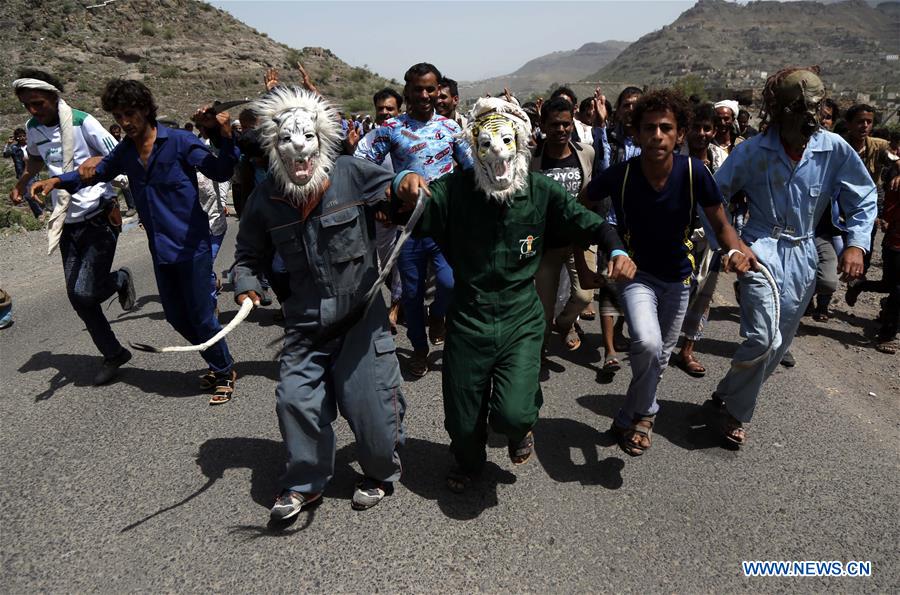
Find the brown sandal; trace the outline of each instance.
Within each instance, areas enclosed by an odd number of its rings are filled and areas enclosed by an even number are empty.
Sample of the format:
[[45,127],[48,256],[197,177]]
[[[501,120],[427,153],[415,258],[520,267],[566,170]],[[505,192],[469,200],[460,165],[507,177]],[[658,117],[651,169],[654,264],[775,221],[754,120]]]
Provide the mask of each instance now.
[[526,463],[531,457],[534,451],[534,439],[533,432],[529,431],[523,439],[517,444],[510,443],[508,446],[508,452],[511,462],[515,465],[521,465]]
[[617,425],[614,420],[611,428],[612,432],[617,436],[619,445],[622,450],[629,455],[634,457],[643,455],[652,445],[652,431],[655,421],[655,415],[651,416],[635,416],[630,427],[624,428]]
[[701,378],[705,376],[706,372],[705,368],[693,354],[685,356],[680,352],[675,358],[677,366],[690,376],[697,378]]
[[217,405],[227,403],[232,399],[233,395],[237,376],[236,371],[232,370],[229,376],[225,377],[216,377],[215,391],[209,401],[209,405]]
[[741,422],[732,416],[727,410],[723,408],[722,413],[721,430],[723,438],[727,441],[735,445],[740,446],[746,444],[746,432]]

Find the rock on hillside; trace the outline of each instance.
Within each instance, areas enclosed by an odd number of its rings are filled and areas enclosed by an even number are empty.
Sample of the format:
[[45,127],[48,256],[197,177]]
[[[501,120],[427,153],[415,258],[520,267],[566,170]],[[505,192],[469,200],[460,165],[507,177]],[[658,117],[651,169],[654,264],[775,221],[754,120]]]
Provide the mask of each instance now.
[[592,79],[626,81],[648,84],[670,84],[687,75],[700,76],[708,86],[760,87],[764,73],[770,73],[789,65],[821,65],[824,80],[834,91],[851,90],[879,94],[883,85],[886,91],[900,91],[900,62],[895,58],[900,51],[900,18],[896,2],[883,3],[876,8],[861,0],[851,0],[837,3],[757,1],[745,5],[719,0],[701,0],[668,26],[644,36],[630,46],[628,50],[594,75]]
[[[240,22],[226,12],[198,0],[3,0],[0,4],[0,54],[5,58],[0,65],[0,79],[7,85],[19,67],[32,66],[48,70],[64,80],[69,103],[102,117],[98,97],[106,80],[117,76],[143,80],[155,93],[161,116],[183,122],[202,102],[256,97],[262,90],[262,79],[266,67],[278,67],[284,81],[295,82],[299,79],[293,65],[300,60],[324,93],[351,111],[371,110],[371,95],[389,82],[366,70],[349,66],[324,48],[293,49]],[[23,109],[10,91],[0,95],[0,129],[10,128],[23,122]]]
[[543,92],[554,83],[569,83],[580,80],[615,59],[630,43],[621,41],[588,42],[576,50],[558,51],[531,60],[511,74],[491,78],[471,83],[460,84],[461,94],[466,98],[479,96],[487,92],[496,93],[507,87],[516,94],[523,95]]

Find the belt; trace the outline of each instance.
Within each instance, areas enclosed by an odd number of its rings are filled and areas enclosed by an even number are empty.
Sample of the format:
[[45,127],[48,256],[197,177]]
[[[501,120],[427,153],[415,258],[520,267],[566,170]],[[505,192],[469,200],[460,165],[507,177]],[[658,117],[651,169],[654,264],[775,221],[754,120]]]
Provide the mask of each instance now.
[[787,226],[776,225],[770,228],[766,228],[748,225],[747,231],[751,233],[757,232],[761,238],[767,236],[781,241],[785,241],[794,246],[796,246],[807,240],[814,238],[814,232],[798,235],[793,227]]

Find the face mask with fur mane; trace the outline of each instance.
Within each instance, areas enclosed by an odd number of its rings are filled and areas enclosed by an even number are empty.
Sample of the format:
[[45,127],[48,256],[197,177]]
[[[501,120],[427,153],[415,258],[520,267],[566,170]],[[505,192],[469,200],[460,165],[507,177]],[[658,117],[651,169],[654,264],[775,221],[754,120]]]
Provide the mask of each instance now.
[[492,199],[500,203],[508,203],[514,194],[524,188],[527,182],[530,157],[528,139],[531,133],[530,121],[524,111],[516,105],[499,98],[482,98],[477,101],[469,117],[469,123],[463,134],[471,144],[475,163],[474,168],[475,185]]
[[258,115],[260,140],[269,162],[269,171],[277,185],[277,189],[297,208],[303,206],[310,197],[323,190],[342,139],[337,110],[320,96],[300,88],[276,87],[265,96],[253,103],[252,109]]

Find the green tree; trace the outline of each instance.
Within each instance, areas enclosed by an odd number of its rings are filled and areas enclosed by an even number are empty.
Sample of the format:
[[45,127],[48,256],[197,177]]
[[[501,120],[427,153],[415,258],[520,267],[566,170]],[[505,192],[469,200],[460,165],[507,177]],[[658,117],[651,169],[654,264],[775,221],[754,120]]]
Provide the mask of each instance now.
[[689,74],[678,80],[673,86],[677,90],[681,92],[685,97],[689,97],[696,94],[702,101],[708,101],[708,96],[703,79],[697,75]]

